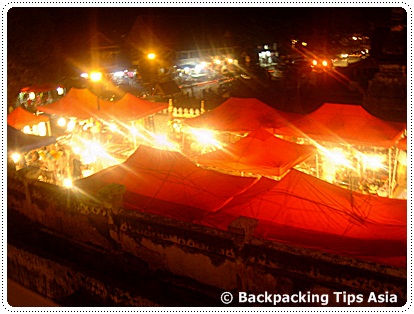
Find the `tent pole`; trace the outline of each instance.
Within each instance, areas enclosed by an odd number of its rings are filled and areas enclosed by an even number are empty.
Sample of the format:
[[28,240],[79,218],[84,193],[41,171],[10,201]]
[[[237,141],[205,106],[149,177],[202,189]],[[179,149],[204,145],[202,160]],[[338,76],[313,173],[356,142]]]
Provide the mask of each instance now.
[[395,185],[396,179],[396,174],[398,159],[400,152],[400,151],[397,147],[396,150],[394,161],[394,164],[392,178],[392,191],[394,192]]
[[48,135],[51,136],[52,136],[51,131],[51,129],[50,120],[46,122]]
[[134,129],[135,131],[135,129],[134,125],[135,127],[134,121],[131,121],[132,131],[133,129],[133,135],[134,149],[138,148],[137,147],[136,139],[136,135]]
[[389,179],[388,186],[388,196],[390,199],[391,195],[391,190],[392,192],[391,185],[392,185],[391,178],[392,180],[391,176],[392,172],[391,167],[392,167],[391,162],[391,148],[389,148],[388,151],[388,181]]

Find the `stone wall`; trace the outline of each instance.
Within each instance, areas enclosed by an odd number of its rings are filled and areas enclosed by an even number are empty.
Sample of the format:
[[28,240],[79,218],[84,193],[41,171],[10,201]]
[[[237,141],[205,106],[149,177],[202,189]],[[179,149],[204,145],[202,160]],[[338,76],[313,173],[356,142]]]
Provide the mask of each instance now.
[[[358,306],[403,306],[406,301],[406,269],[400,269],[255,238],[251,236],[257,222],[241,216],[229,226],[228,231],[223,231],[173,220],[163,217],[124,209],[119,207],[123,189],[114,186],[92,199],[73,189],[69,190],[38,181],[28,182],[15,175],[8,175],[8,182],[8,276],[25,286],[63,305],[67,305],[73,296],[81,294],[84,301],[107,305],[144,306],[211,306],[220,305],[221,292],[228,291],[236,295],[239,291],[260,294],[266,292],[293,295],[300,291],[315,294],[330,294],[345,291],[349,295],[364,295],[363,301],[351,305]],[[366,303],[371,292],[378,294],[388,293],[396,296],[396,302]],[[285,303],[282,305],[307,306],[319,306],[318,302],[302,304]],[[341,302],[329,303],[333,306],[344,305]],[[169,290],[161,296],[157,291]],[[107,197],[113,197],[116,201],[111,202]]]

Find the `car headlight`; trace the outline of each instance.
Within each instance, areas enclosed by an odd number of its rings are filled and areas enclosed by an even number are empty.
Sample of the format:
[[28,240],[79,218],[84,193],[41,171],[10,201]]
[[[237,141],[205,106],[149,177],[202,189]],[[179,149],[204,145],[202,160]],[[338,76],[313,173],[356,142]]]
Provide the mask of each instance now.
[[328,66],[328,62],[325,60],[323,60],[322,63],[323,66],[326,67]]
[[317,60],[313,60],[312,63],[315,67],[318,63]]

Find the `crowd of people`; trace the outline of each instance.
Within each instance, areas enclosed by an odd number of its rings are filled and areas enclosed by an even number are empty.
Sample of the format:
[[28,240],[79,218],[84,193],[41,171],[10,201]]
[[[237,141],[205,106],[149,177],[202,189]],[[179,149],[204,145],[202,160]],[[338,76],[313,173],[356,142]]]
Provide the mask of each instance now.
[[65,179],[77,180],[83,177],[83,170],[87,167],[82,164],[80,156],[68,148],[63,145],[55,144],[50,145],[46,146],[39,149],[33,150],[23,155],[20,161],[16,166],[16,170],[24,169],[24,168],[29,167],[32,169],[39,169],[35,172],[38,176],[36,179],[62,186]]

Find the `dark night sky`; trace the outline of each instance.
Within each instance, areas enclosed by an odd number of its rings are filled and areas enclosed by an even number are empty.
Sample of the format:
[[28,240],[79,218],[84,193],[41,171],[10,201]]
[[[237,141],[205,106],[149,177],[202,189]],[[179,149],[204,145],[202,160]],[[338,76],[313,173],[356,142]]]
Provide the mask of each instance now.
[[28,20],[36,20],[37,15],[40,21],[48,19],[54,24],[54,31],[51,36],[64,36],[69,43],[92,34],[97,30],[117,41],[127,36],[137,17],[141,16],[145,23],[155,31],[160,40],[169,45],[177,44],[179,48],[190,46],[195,37],[208,39],[212,37],[218,37],[227,33],[239,41],[249,37],[259,40],[278,40],[282,36],[292,35],[299,36],[310,36],[314,34],[326,33],[330,31],[351,32],[369,28],[372,23],[381,23],[388,18],[390,9],[386,8],[341,8],[335,7],[306,8],[302,7],[288,8],[273,7],[231,8],[205,8],[201,7],[185,8],[180,7],[160,8],[127,7],[101,8],[78,8],[68,7],[64,8],[13,8],[8,11],[9,31],[9,36],[12,41],[14,25],[18,23],[29,28],[34,24]]

